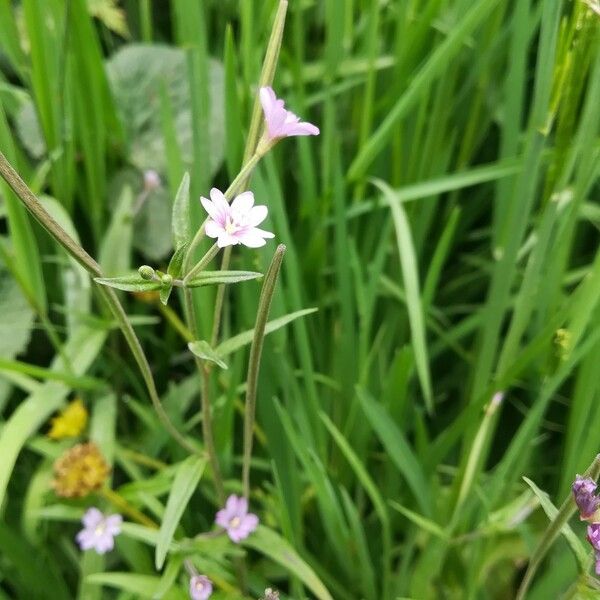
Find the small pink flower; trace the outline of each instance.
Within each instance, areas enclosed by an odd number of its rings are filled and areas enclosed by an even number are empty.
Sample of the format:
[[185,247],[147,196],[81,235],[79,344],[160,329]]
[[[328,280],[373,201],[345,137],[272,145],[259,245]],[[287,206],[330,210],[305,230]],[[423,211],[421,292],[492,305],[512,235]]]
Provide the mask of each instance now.
[[207,600],[212,595],[213,589],[212,583],[209,578],[203,575],[194,575],[190,580],[189,590],[190,598],[193,600]]
[[254,206],[254,194],[249,191],[244,192],[236,197],[230,205],[221,191],[213,187],[210,192],[210,200],[201,196],[200,200],[211,218],[206,222],[205,230],[207,237],[217,238],[217,245],[221,248],[231,245],[242,244],[252,248],[262,247],[266,244],[265,238],[273,238],[275,234],[255,227],[267,218],[268,212],[267,206],[262,205]]
[[160,187],[162,183],[160,176],[156,170],[149,169],[144,172],[143,177],[144,183],[144,187],[145,191],[149,192],[154,190]]
[[113,549],[114,545],[114,537],[121,533],[122,516],[117,514],[106,516],[97,508],[91,507],[83,516],[82,521],[84,528],[77,534],[76,539],[82,550],[94,549],[99,554],[103,554]]
[[249,536],[257,527],[259,523],[258,517],[254,514],[248,512],[248,502],[246,498],[234,495],[230,495],[226,502],[226,506],[217,512],[215,522],[219,525],[227,530],[227,534],[234,543],[237,543]]
[[581,520],[587,520],[593,517],[595,513],[600,507],[600,498],[593,493],[597,490],[597,485],[594,480],[577,475],[572,487],[574,499],[579,509]]
[[277,98],[271,87],[262,87],[259,92],[267,126],[267,132],[270,140],[286,137],[295,136],[319,135],[320,131],[315,125],[307,122],[301,122],[299,117],[292,112],[285,109],[283,100]]

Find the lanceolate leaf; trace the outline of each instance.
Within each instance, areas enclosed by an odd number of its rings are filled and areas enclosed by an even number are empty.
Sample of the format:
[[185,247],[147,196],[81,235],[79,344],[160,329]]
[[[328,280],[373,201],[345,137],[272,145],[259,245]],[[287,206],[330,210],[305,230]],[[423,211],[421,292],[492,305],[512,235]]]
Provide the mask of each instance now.
[[[230,354],[240,348],[251,343],[254,333],[254,328],[243,332],[223,342],[215,349],[218,355],[223,356]],[[316,308],[310,308],[297,311],[270,321],[267,324],[265,328],[265,335],[277,330],[283,327],[293,321],[299,318],[315,312],[319,309]]]
[[150,281],[142,279],[139,275],[134,275],[124,276],[112,278],[93,278],[96,283],[124,291],[134,292],[149,291],[161,289],[161,283],[157,281]]
[[172,284],[167,285],[163,285],[160,290],[160,300],[163,305],[167,305],[170,296],[173,288]]
[[301,580],[304,585],[320,600],[333,600],[328,590],[308,564],[300,557],[289,543],[274,531],[262,525],[251,535],[244,541],[244,545],[255,549],[264,554],[287,569]]
[[155,564],[157,569],[161,569],[165,561],[168,549],[180,520],[187,505],[200,480],[206,463],[205,459],[190,455],[178,468],[169,497],[159,533],[155,556]]
[[262,277],[262,274],[258,272],[246,271],[205,271],[200,273],[188,282],[187,282],[186,286],[192,288],[210,285],[229,284],[252,280]]
[[179,277],[181,273],[184,259],[189,244],[185,243],[178,247],[172,257],[169,263],[167,271],[168,274],[175,278]]
[[208,342],[204,340],[188,343],[188,347],[192,353],[203,360],[207,360],[216,364],[222,368],[227,370],[228,366],[222,359],[216,351],[212,348]]
[[190,180],[189,173],[185,172],[179,187],[173,204],[172,223],[173,240],[175,248],[179,249],[191,239],[189,200],[190,196],[189,192]]

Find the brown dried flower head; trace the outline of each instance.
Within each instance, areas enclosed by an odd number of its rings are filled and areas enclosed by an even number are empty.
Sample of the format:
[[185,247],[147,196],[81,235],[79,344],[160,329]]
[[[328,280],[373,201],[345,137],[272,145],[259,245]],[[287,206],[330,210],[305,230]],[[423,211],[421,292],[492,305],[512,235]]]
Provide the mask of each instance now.
[[75,497],[82,497],[101,487],[107,481],[110,469],[97,446],[93,442],[79,444],[66,451],[54,464],[55,477],[52,483],[53,488],[58,496],[70,498]]

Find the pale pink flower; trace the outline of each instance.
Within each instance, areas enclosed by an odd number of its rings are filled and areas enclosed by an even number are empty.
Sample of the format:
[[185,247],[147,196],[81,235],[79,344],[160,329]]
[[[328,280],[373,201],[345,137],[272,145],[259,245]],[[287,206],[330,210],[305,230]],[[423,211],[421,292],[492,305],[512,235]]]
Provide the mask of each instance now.
[[82,519],[84,529],[77,534],[76,539],[82,550],[94,549],[99,554],[103,554],[113,549],[114,545],[114,537],[121,533],[122,515],[116,514],[105,516],[99,509],[92,507],[86,511]]
[[154,190],[160,187],[162,183],[160,176],[158,172],[152,169],[147,169],[149,170],[144,171],[143,177],[144,183],[144,187],[145,191],[149,192]]
[[254,206],[254,194],[249,191],[244,192],[236,197],[230,205],[221,191],[213,187],[210,192],[210,200],[201,196],[200,201],[211,218],[206,223],[205,230],[207,237],[217,238],[217,245],[221,248],[232,245],[242,244],[248,247],[255,248],[266,245],[265,238],[273,238],[274,234],[256,227],[268,216],[268,208],[263,205]]
[[212,583],[209,578],[203,575],[195,575],[190,578],[189,590],[190,598],[193,600],[207,600],[212,595],[213,589]]
[[222,527],[226,529],[228,535],[233,542],[237,543],[249,536],[257,527],[259,523],[258,517],[254,514],[248,512],[248,502],[246,498],[234,495],[230,495],[227,500],[225,507],[217,512],[215,522]]
[[260,98],[266,121],[268,138],[272,140],[285,137],[294,136],[319,135],[320,131],[316,126],[307,122],[301,122],[299,117],[292,112],[285,109],[283,100],[277,98],[271,87],[262,87],[259,92]]

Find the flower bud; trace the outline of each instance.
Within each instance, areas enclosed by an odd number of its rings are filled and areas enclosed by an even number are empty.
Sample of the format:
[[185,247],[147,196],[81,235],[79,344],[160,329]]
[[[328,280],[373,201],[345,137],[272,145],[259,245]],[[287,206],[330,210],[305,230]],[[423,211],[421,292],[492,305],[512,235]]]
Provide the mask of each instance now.
[[142,265],[138,270],[139,275],[145,280],[150,280],[154,279],[155,275],[155,272],[153,268],[147,265]]
[[173,281],[173,277],[169,274],[163,274],[161,278],[161,282],[163,286],[167,287],[172,285]]
[[144,172],[143,178],[144,180],[144,188],[147,192],[152,191],[160,187],[162,183],[160,176],[156,170],[149,169]]

